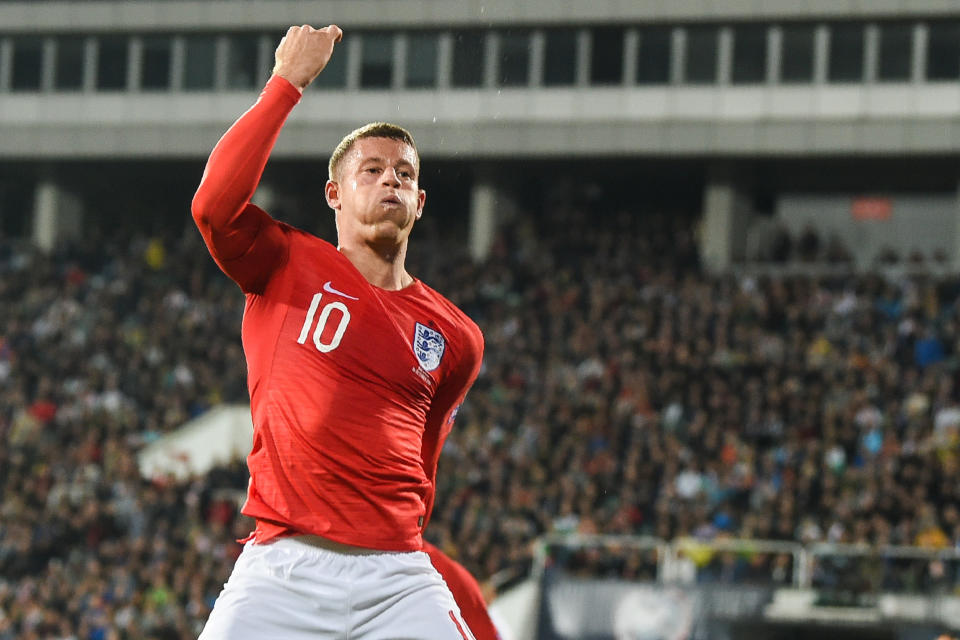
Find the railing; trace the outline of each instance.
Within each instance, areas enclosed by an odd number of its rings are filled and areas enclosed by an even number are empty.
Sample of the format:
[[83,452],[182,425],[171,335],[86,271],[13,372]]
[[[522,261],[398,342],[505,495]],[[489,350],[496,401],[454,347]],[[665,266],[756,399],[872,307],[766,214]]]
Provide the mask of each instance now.
[[[650,568],[651,564],[649,554],[653,553],[653,577],[658,583],[669,570],[665,565],[669,554],[669,544],[662,539],[645,536],[578,535],[550,535],[539,538],[535,547],[532,575],[537,579],[542,577],[547,567],[557,560],[569,563],[572,556],[577,569],[585,561],[603,564],[605,559],[619,554],[626,566],[631,567],[639,558],[642,567]],[[571,551],[568,557],[551,556],[552,551]]]
[[701,540],[686,538],[669,541],[652,537],[588,535],[547,535],[536,543],[532,572],[539,580],[548,569],[557,569],[565,573],[631,579],[662,584],[752,584],[803,589],[815,589],[839,600],[865,598],[882,593],[950,593],[960,588],[960,550],[896,546],[880,546],[818,543],[810,545],[770,540],[730,539]]
[[960,551],[953,549],[931,549],[901,546],[838,545],[816,544],[804,549],[806,569],[802,586],[815,589],[826,599],[835,604],[872,604],[873,597],[882,593],[919,593],[929,595],[953,593],[960,584]]

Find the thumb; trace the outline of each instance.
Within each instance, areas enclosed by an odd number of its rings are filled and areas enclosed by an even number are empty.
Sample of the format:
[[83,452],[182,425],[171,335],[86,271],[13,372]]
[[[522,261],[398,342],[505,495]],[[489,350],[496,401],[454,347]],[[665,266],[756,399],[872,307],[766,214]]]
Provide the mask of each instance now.
[[339,43],[342,39],[343,33],[342,29],[336,25],[330,25],[323,30],[327,31],[332,36],[335,43]]

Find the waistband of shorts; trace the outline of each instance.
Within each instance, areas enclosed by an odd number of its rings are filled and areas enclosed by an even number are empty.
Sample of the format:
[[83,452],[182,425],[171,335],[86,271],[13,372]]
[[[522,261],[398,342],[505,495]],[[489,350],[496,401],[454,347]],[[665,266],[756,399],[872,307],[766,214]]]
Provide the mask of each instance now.
[[309,534],[288,536],[280,539],[288,540],[319,549],[345,555],[362,556],[390,554],[400,554],[409,552],[383,550],[360,547],[340,543],[320,536]]

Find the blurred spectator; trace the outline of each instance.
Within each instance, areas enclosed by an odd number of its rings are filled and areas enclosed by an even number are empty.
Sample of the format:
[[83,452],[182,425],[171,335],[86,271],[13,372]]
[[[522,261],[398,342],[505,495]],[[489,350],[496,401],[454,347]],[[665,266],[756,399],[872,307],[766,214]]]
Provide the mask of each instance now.
[[793,242],[788,229],[781,222],[775,229],[773,238],[770,244],[770,258],[772,262],[779,263],[786,263],[792,258]]
[[819,232],[811,223],[807,223],[804,227],[797,242],[797,254],[800,261],[809,263],[820,259],[821,241]]
[[934,330],[928,327],[923,333],[923,336],[916,341],[914,349],[914,354],[916,365],[922,369],[934,364],[942,361],[945,357],[944,348]]
[[900,257],[896,250],[889,246],[885,246],[880,250],[875,259],[878,265],[894,265],[900,263]]
[[853,257],[849,249],[840,236],[836,233],[832,233],[827,243],[825,251],[825,261],[830,264],[849,264],[853,262]]

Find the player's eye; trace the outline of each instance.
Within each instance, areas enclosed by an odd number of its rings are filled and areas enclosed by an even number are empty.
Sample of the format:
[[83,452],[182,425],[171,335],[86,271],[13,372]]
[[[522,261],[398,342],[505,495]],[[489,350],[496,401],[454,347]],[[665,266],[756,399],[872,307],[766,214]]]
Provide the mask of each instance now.
[[366,169],[366,172],[375,174],[381,172],[381,169],[378,167],[370,167]]

